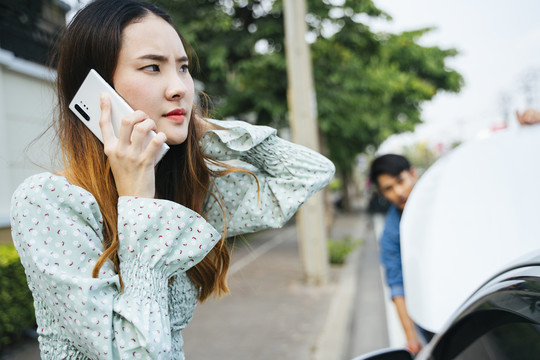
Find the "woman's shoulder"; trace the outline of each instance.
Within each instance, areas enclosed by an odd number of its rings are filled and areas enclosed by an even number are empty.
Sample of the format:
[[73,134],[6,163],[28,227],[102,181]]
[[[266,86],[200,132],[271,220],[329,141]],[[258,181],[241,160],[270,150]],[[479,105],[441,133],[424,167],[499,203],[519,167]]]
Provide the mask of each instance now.
[[57,175],[50,172],[44,172],[28,176],[18,187],[16,192],[21,190],[26,191],[51,190],[56,191],[57,189],[61,191],[66,187],[73,186],[67,180],[64,176]]
[[35,198],[45,197],[48,201],[55,199],[58,201],[62,202],[71,197],[74,197],[88,199],[95,199],[89,192],[82,188],[71,183],[63,176],[48,172],[44,172],[27,177],[19,186],[18,186],[13,195],[13,199],[30,197]]

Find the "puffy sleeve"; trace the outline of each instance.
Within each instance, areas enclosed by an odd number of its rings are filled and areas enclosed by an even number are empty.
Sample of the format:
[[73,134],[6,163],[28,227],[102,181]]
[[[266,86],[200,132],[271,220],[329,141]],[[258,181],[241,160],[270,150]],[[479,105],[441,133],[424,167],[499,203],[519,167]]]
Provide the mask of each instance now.
[[333,163],[320,154],[302,146],[284,140],[278,137],[275,129],[264,126],[255,126],[239,121],[210,121],[225,129],[207,131],[200,142],[206,156],[219,161],[238,160],[242,163],[234,163],[255,173],[261,191],[257,193],[257,183],[252,175],[242,172],[234,172],[215,179],[213,193],[222,200],[223,210],[214,197],[209,196],[205,205],[206,217],[218,230],[222,230],[224,223],[223,209],[225,213],[227,236],[257,231],[269,227],[276,228],[285,224],[309,197],[327,185],[332,178],[335,171]]
[[[75,350],[92,359],[149,358],[172,359],[167,294],[168,281],[170,277],[193,266],[205,256],[219,238],[219,233],[199,215],[175,203],[161,200],[120,197],[118,204],[118,218],[120,271],[124,285],[124,292],[120,291],[119,276],[114,272],[112,261],[107,261],[102,267],[98,278],[92,278],[92,271],[103,249],[102,217],[95,199],[86,191],[70,184],[63,178],[49,174],[30,178],[17,189],[12,198],[11,220],[13,238],[26,272],[29,285],[34,297],[40,335],[49,340],[42,343],[42,350],[49,344],[70,342]],[[54,352],[55,348],[44,350]]]

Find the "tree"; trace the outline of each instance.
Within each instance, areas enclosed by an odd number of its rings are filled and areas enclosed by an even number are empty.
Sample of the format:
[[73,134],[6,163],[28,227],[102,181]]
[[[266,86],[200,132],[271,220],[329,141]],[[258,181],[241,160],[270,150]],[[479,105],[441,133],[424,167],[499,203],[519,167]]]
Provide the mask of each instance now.
[[[342,31],[330,38],[322,38],[313,44],[314,63],[319,115],[319,121],[330,156],[334,162],[345,184],[349,183],[355,157],[369,146],[378,147],[389,135],[413,130],[415,125],[421,123],[420,108],[422,102],[429,100],[440,90],[458,91],[462,84],[462,78],[457,72],[447,69],[444,63],[447,57],[456,55],[455,49],[443,50],[436,47],[422,47],[415,42],[430,29],[425,29],[399,34],[373,34],[361,24],[347,20]],[[343,199],[349,199],[345,185]],[[361,35],[362,41],[353,39]],[[337,67],[339,71],[332,70]]]
[[162,0],[157,2],[168,10],[183,36],[197,52],[200,71],[194,68],[194,76],[204,84],[206,92],[212,100],[217,117],[233,116],[244,120],[248,114],[256,114],[257,123],[285,126],[287,110],[286,96],[287,82],[283,44],[284,36],[281,5],[268,0],[252,1],[214,0]]
[[[390,135],[411,130],[421,122],[420,105],[429,100],[439,91],[459,92],[463,82],[461,75],[446,66],[446,59],[458,54],[456,50],[421,46],[418,41],[430,28],[396,34],[372,32],[361,20],[364,15],[391,19],[375,6],[371,0],[308,0],[308,27],[310,36],[317,101],[318,118],[323,143],[330,158],[335,164],[345,184],[349,181],[356,156],[370,146],[376,147]],[[287,125],[287,80],[284,50],[284,33],[281,1],[275,0],[161,0],[162,5],[170,11],[184,36],[198,52],[202,71],[196,77],[205,84],[205,90],[213,100],[219,117],[255,118],[257,123],[281,127]]]

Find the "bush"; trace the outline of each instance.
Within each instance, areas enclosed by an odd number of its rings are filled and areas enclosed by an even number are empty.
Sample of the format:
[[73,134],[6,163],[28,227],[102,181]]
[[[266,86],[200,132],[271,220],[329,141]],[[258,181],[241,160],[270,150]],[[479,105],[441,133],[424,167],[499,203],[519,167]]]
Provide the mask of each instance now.
[[330,182],[328,186],[329,190],[333,192],[335,192],[340,191],[343,186],[343,182],[340,178],[334,177]]
[[362,241],[359,239],[353,239],[350,235],[345,237],[337,240],[330,239],[327,244],[328,246],[328,251],[331,264],[339,265],[344,263],[349,254],[358,246],[362,244]]
[[0,245],[0,345],[0,349],[19,338],[20,338],[24,330],[35,327],[35,315],[32,296],[27,284],[25,273],[17,252],[12,244]]

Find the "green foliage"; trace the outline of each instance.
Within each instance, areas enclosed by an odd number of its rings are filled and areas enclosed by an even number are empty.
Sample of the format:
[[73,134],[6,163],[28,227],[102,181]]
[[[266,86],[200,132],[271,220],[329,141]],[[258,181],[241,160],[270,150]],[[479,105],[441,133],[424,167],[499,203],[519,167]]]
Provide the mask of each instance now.
[[[440,91],[459,92],[463,82],[461,75],[446,66],[447,59],[457,55],[457,50],[420,46],[418,40],[432,29],[422,29],[395,34],[373,32],[360,21],[365,16],[391,19],[370,0],[308,0],[308,30],[313,40],[311,47],[317,99],[318,119],[322,137],[329,156],[341,174],[351,174],[356,155],[371,147],[376,147],[392,134],[413,130],[422,121],[420,111],[422,103],[430,100]],[[285,55],[282,0],[161,0],[156,1],[170,12],[183,35],[198,53],[201,71],[193,75],[205,84],[205,91],[214,100],[216,117],[255,118],[257,123],[280,127],[287,126],[287,79]]]
[[[200,71],[194,66],[192,73],[194,77],[204,83],[205,91],[211,98],[215,106],[215,116],[221,118],[232,116],[245,120],[248,114],[256,113],[258,123],[278,126],[286,124],[287,103],[286,98],[287,80],[283,44],[283,20],[280,3],[275,1],[268,9],[269,1],[179,0],[160,0],[156,2],[170,13],[184,38],[191,44],[198,56]],[[255,51],[258,42],[266,44],[264,53]]]
[[420,175],[424,172],[439,159],[440,155],[432,148],[430,148],[426,142],[420,142],[403,148],[403,155],[407,157],[413,166],[418,170]]
[[[342,173],[351,174],[355,155],[365,151],[370,145],[376,147],[392,134],[414,130],[415,125],[421,123],[420,110],[421,103],[431,99],[440,90],[459,91],[463,79],[457,72],[447,69],[444,64],[445,59],[456,54],[455,50],[443,50],[436,48],[426,48],[415,43],[428,29],[396,35],[390,34],[373,34],[363,25],[350,21],[345,23],[344,30],[329,39],[323,38],[314,43],[312,47],[319,113],[319,121],[331,158]],[[354,40],[362,33],[364,41]]]
[[328,186],[328,187],[332,192],[336,192],[342,189],[343,185],[343,181],[340,178],[334,177],[330,182]]
[[32,296],[27,284],[24,269],[20,262],[19,257],[13,245],[0,245],[0,344],[0,348],[10,343],[21,335],[24,330],[35,326],[35,316]]
[[353,239],[350,235],[345,237],[337,240],[329,239],[327,243],[329,256],[331,264],[338,265],[343,264],[347,258],[350,253],[355,249],[362,244],[362,241],[358,239]]

